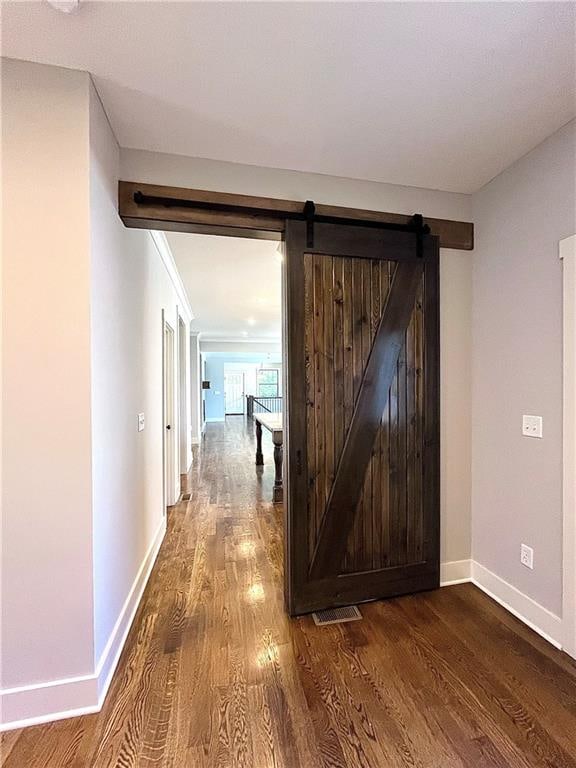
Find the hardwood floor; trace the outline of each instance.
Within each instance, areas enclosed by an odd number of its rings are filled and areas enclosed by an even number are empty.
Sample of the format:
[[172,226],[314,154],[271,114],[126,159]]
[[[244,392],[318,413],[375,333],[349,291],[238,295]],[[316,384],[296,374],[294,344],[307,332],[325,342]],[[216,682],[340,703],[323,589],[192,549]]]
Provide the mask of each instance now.
[[576,665],[469,584],[361,606],[363,621],[318,628],[309,617],[291,620],[283,612],[281,508],[270,503],[273,478],[272,446],[265,444],[265,468],[255,469],[253,439],[242,417],[211,425],[191,476],[191,499],[169,511],[169,529],[102,712],[2,735],[3,765],[7,768],[124,768],[156,766],[167,768],[396,768],[402,766],[425,768],[568,768],[576,765]]

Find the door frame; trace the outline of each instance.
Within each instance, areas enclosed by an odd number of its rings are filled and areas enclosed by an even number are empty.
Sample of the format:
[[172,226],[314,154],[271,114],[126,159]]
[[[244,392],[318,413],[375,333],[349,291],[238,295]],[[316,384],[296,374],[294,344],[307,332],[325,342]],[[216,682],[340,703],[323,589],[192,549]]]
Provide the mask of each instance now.
[[[176,482],[176,470],[178,466],[178,455],[175,424],[176,410],[175,383],[175,342],[176,336],[174,328],[166,319],[164,310],[162,310],[162,424],[163,446],[163,472],[164,512],[168,506],[173,506],[177,501],[179,495]],[[170,347],[166,346],[167,335],[170,339]]]
[[576,659],[576,234],[559,242],[559,255],[563,264],[563,618],[563,650]]
[[[120,180],[118,188],[118,207],[119,215],[126,227],[153,230],[200,233],[285,241],[286,228],[290,220],[306,220],[312,229],[315,220],[324,219],[324,223],[334,223],[389,228],[405,228],[415,221],[414,215],[342,207],[277,199],[126,181]],[[427,218],[423,221],[438,240],[439,247],[460,250],[474,250],[474,224],[469,222]],[[285,455],[290,457],[290,434],[294,423],[299,417],[290,415],[288,403],[292,374],[288,363],[290,338],[286,325],[293,291],[288,290],[283,278],[282,292],[283,332],[282,347],[284,379],[284,435]],[[284,496],[284,529],[286,605],[290,611],[289,583],[290,579],[287,543],[291,535],[286,509],[290,499],[290,461],[286,461],[284,469],[286,492]],[[313,216],[305,218],[305,211],[311,207]]]
[[187,361],[189,354],[189,341],[185,321],[179,312],[178,313],[178,407],[178,463],[180,475],[186,475],[189,469],[188,461],[190,441],[188,430],[189,397],[188,368]]
[[[245,414],[245,388],[246,390],[245,373],[243,370],[231,371],[226,372],[226,363],[224,363],[224,416],[236,416]],[[226,386],[227,378],[230,374],[235,375],[240,375],[242,378],[242,394],[240,399],[242,410],[234,412],[228,412],[227,407],[227,395]]]

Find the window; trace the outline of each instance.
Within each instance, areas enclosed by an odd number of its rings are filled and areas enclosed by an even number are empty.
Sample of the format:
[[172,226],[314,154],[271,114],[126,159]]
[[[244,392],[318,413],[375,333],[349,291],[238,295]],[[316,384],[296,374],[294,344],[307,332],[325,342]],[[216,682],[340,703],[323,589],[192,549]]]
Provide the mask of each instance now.
[[258,397],[278,397],[278,369],[260,369],[257,374],[257,385]]

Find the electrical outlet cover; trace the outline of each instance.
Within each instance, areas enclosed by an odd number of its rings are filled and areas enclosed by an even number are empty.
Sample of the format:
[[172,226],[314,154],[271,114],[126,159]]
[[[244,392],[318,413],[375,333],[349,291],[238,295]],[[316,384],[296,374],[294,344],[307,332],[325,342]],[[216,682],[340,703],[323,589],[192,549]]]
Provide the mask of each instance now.
[[523,435],[528,437],[539,438],[543,438],[543,420],[541,416],[529,415],[523,415],[522,430]]
[[526,567],[533,570],[533,549],[526,544],[522,544],[521,547],[520,562]]

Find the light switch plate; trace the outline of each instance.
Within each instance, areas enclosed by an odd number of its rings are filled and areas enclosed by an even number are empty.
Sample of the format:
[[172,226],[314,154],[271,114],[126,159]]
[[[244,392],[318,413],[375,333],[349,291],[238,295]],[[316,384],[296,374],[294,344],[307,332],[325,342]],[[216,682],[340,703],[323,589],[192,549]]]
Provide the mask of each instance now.
[[139,413],[138,416],[138,431],[140,432],[144,430],[145,426],[145,417],[144,413]]
[[523,415],[522,430],[523,435],[528,437],[539,438],[543,438],[543,420],[541,416],[527,415]]

